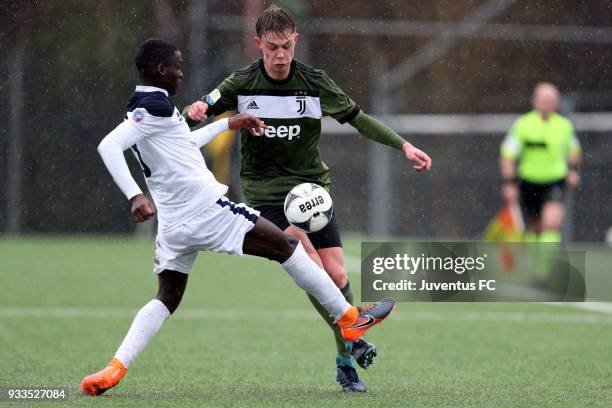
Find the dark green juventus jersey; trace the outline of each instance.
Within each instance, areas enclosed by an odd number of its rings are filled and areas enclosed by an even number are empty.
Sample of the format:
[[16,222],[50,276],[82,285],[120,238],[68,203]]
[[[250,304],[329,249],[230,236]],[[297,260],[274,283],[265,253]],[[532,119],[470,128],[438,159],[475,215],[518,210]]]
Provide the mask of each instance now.
[[242,155],[241,180],[243,192],[247,203],[251,206],[283,204],[286,195],[295,185],[305,182],[313,182],[328,188],[330,183],[330,171],[326,164],[322,162],[318,146],[321,130],[321,117],[330,116],[343,123],[352,119],[358,114],[359,108],[322,70],[314,69],[294,59],[288,78],[280,81],[270,78],[265,71],[262,60],[258,60],[245,69],[233,73],[218,86],[222,98],[209,108],[208,114],[218,114],[231,110],[255,115],[265,121],[268,127],[261,136],[254,136],[245,130],[241,130],[241,151]]

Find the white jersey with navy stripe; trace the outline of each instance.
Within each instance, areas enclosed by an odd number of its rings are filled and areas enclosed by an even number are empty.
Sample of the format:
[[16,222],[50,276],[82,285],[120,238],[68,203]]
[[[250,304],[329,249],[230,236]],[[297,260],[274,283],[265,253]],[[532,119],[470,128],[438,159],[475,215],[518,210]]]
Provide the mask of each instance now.
[[[165,90],[148,86],[137,86],[136,90],[127,105],[125,120],[103,140],[98,149],[113,177],[128,199],[140,193],[140,190],[129,174],[124,174],[128,167],[116,161],[112,150],[120,147],[121,151],[130,148],[142,168],[147,185],[157,209],[159,228],[168,230],[178,225],[199,209],[215,202],[227,192],[227,187],[217,181],[207,167],[199,149],[200,145],[211,139],[206,133],[206,128],[191,133],[189,127],[172,102]],[[212,124],[215,135],[227,129],[227,121],[223,124]]]

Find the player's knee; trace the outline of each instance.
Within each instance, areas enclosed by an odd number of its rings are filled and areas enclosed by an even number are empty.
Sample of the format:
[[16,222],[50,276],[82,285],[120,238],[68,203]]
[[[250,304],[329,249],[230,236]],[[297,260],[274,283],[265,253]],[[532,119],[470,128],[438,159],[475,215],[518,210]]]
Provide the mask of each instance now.
[[161,301],[166,307],[170,313],[171,314],[175,313],[174,312],[178,307],[181,301],[182,297],[182,296],[178,294],[162,293],[157,296],[157,299]]
[[295,250],[300,242],[297,238],[288,234],[283,234],[283,239],[281,245],[279,245],[280,253],[280,260],[283,262],[290,258],[294,254]]
[[288,234],[283,233],[283,237],[277,246],[278,252],[277,256],[275,260],[279,262],[284,262],[292,256],[296,248],[299,243],[298,239]]
[[293,236],[288,234],[285,234],[286,244],[291,253],[293,253],[298,245],[300,240]]
[[346,286],[347,281],[348,281],[345,269],[342,265],[335,265],[331,267],[326,266],[326,271],[329,275],[332,280],[338,288],[342,288]]
[[172,315],[176,309],[177,309],[182,299],[184,292],[179,288],[160,288],[159,293],[158,291],[157,299],[161,301],[167,308]]
[[159,274],[159,286],[157,296],[156,298],[164,304],[171,314],[178,308],[186,288],[187,279],[187,275],[177,271],[169,270],[165,270]]
[[562,223],[564,212],[563,207],[555,203],[545,207],[543,214],[542,221],[542,230],[556,230],[560,229]]
[[561,220],[553,219],[547,219],[549,220],[544,220],[542,224],[542,231],[555,231],[560,229],[561,227]]

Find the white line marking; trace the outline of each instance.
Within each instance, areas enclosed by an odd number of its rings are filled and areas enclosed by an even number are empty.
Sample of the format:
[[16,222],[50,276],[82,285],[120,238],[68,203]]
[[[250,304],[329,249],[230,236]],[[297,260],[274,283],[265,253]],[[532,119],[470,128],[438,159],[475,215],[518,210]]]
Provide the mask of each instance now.
[[[396,312],[390,319],[394,321],[411,322],[459,321],[464,322],[483,322],[550,323],[601,324],[612,325],[612,315],[593,313],[568,313],[495,311],[467,312],[403,311]],[[220,309],[179,309],[172,318],[184,320],[207,319],[272,321],[277,320],[317,320],[321,318],[310,309],[291,309],[276,311],[256,310]],[[137,314],[137,309],[73,308],[0,308],[0,318],[78,318],[97,319],[120,318],[131,319]]]
[[[612,315],[612,302],[537,302],[541,304],[556,306],[564,306],[592,312],[598,312]],[[361,262],[359,258],[355,256],[345,255],[345,263],[347,274],[356,275],[361,275]]]
[[588,311],[593,312],[598,312],[612,315],[612,303],[608,302],[542,302],[542,304],[554,306],[566,306]]

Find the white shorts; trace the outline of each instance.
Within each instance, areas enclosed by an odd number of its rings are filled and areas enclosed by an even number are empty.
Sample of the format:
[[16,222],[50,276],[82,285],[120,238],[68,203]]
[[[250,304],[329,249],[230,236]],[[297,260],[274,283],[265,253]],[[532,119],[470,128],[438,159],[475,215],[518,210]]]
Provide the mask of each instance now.
[[160,273],[166,269],[189,274],[197,257],[197,251],[206,251],[223,252],[236,255],[243,255],[242,249],[245,235],[253,228],[259,216],[259,212],[243,204],[235,204],[223,196],[216,202],[196,213],[177,227],[169,231],[158,231],[156,242],[154,266],[154,273]]

